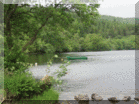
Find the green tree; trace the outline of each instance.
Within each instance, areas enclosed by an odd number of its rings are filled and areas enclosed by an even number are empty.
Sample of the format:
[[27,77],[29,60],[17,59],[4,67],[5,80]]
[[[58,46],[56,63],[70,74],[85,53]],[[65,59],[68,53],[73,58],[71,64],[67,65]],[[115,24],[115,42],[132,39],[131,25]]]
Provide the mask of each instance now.
[[[10,69],[14,64],[15,66],[13,69],[20,69],[20,65],[16,65],[16,62],[25,62],[25,59],[23,54],[28,52],[35,51],[44,50],[45,47],[50,47],[46,49],[51,49],[51,45],[53,46],[54,50],[54,51],[58,51],[62,52],[62,48],[65,47],[63,39],[65,39],[62,35],[61,31],[68,30],[70,30],[70,25],[74,20],[74,18],[72,18],[71,11],[77,14],[84,26],[88,26],[94,24],[95,19],[99,16],[99,14],[96,9],[100,6],[97,4],[93,4],[88,6],[84,4],[82,5],[78,4],[72,4],[70,8],[67,7],[70,5],[57,4],[53,6],[54,5],[39,6],[35,5],[37,6],[30,7],[30,5],[28,4],[23,4],[20,6],[17,4],[5,4],[4,7],[4,20],[5,46],[5,68],[8,67],[10,71],[12,69]],[[46,26],[46,30],[42,33],[42,31]],[[44,35],[46,39],[38,39],[43,37]],[[70,46],[70,44],[68,49],[73,50]],[[17,55],[23,57],[17,58]],[[45,44],[49,43],[49,45]],[[46,32],[46,34],[43,33]],[[7,64],[11,63],[10,64],[10,65]],[[48,42],[45,41],[47,40]]]
[[99,48],[99,42],[103,39],[101,38],[103,37],[98,34],[87,34],[84,40],[84,43],[83,48],[87,51],[91,50],[92,51],[97,51]]
[[72,39],[72,43],[73,51],[80,51],[81,47],[80,43],[79,42],[79,38],[80,38],[78,34],[74,34],[73,38]]

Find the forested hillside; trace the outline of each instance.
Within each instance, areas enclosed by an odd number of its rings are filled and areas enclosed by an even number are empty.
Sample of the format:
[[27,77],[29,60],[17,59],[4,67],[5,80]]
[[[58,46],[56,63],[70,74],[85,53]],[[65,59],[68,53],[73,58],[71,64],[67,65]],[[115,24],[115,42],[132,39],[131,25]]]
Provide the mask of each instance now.
[[[96,31],[94,32],[101,33],[101,35],[105,38],[110,38],[108,37],[115,38],[119,38],[119,39],[125,36],[134,35],[135,35],[135,24],[125,23],[124,24],[125,19],[113,17],[114,16],[105,16],[101,15],[101,17],[97,20]],[[127,18],[126,20],[128,22],[129,22]]]
[[[78,8],[79,10],[68,9],[62,5],[58,6],[56,10],[52,10],[55,8],[52,6],[41,7],[33,6],[35,7],[23,6],[17,6],[17,8],[13,15],[12,15],[10,20],[11,22],[12,27],[11,27],[5,22],[5,33],[6,35],[9,30],[9,32],[13,37],[13,39],[8,37],[8,34],[7,37],[7,42],[5,45],[9,46],[7,47],[12,47],[14,43],[19,42],[21,42],[20,43],[22,47],[22,51],[34,53],[47,52],[60,52],[83,51],[98,51],[124,49],[135,49],[135,30],[134,19],[129,20],[131,19],[126,18],[126,19],[109,16],[104,15],[100,15],[97,11],[94,12],[93,8],[98,8],[99,8],[99,4],[95,4],[97,5],[92,5],[88,6],[84,5],[74,5],[73,8]],[[47,15],[44,13],[45,9],[51,14]],[[9,5],[5,5],[5,11],[8,10]],[[42,18],[47,18],[47,22]],[[24,14],[22,13],[26,12],[29,14]],[[5,21],[8,21],[6,19],[5,17]],[[53,13],[50,11],[54,11]],[[92,8],[91,12],[91,9],[88,8]],[[117,45],[120,44],[121,46]],[[31,12],[28,11],[31,10]],[[40,24],[45,24],[43,25]]]
[[125,18],[117,17],[106,15],[101,15],[101,19],[110,20],[111,21],[115,20],[122,23],[129,24],[135,24],[135,18]]

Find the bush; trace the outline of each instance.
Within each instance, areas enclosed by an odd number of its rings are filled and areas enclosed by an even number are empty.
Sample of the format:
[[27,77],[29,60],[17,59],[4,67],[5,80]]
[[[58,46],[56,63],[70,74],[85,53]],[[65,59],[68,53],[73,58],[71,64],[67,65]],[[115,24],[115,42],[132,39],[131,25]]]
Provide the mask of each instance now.
[[135,49],[135,36],[134,35],[130,35],[132,36],[124,37],[123,36],[122,41],[123,43],[124,49]]
[[102,51],[111,50],[111,45],[109,40],[108,39],[106,40],[100,41],[98,45],[98,49],[96,50]]
[[102,40],[102,36],[98,35],[100,34],[96,34],[92,33],[94,34],[87,34],[84,40],[82,48],[86,50],[84,51],[90,51],[88,50],[95,51],[99,50],[99,44]]
[[[30,104],[30,103],[33,104],[36,100],[43,100],[43,102],[41,102],[41,104],[55,104],[58,103],[58,99],[59,99],[59,93],[56,90],[54,90],[54,88],[49,89],[48,91],[44,91],[42,94],[39,95],[39,96],[34,95],[31,99],[29,99],[29,101],[28,100],[22,100],[17,102],[17,103],[14,104]],[[32,102],[32,103],[31,102]]]
[[58,92],[53,89],[55,88],[52,88],[47,91],[43,91],[45,92],[43,93],[39,96],[35,96],[37,95],[33,96],[34,97],[30,99],[33,100],[49,100],[47,101],[52,100],[58,100],[59,96],[59,93]]
[[65,43],[65,47],[64,45],[63,49],[68,51],[69,52],[73,51],[72,42],[69,40],[68,39]]
[[111,39],[111,43],[110,41],[112,49],[117,50],[123,50],[124,46],[123,48],[123,43],[121,39]]
[[56,51],[54,47],[54,46],[49,43],[47,43],[46,45],[45,43],[44,50],[46,53],[54,53]]
[[116,39],[110,39],[110,43],[112,51],[113,50],[117,50],[118,44],[117,46]]
[[8,71],[13,72],[20,70],[20,71],[24,71],[29,67],[29,63],[27,66],[26,61],[27,57],[28,59],[27,55],[26,55],[22,52],[22,48],[20,46],[16,45],[15,45],[11,48],[13,49],[9,49],[5,47],[5,49],[4,56],[5,54],[4,61],[4,69],[8,69]]
[[80,47],[81,49],[79,38],[80,38],[77,32],[75,35],[74,33],[71,43],[71,45],[73,49],[73,51],[80,51]]
[[22,73],[18,74],[20,73],[17,74],[13,73],[13,76],[10,76],[5,74],[4,83],[4,88],[7,94],[6,93],[6,98],[14,98],[19,99],[29,97],[32,95],[40,93],[42,90],[41,88],[40,90],[40,87],[41,83],[35,81],[35,80],[30,73],[26,72],[27,73]]

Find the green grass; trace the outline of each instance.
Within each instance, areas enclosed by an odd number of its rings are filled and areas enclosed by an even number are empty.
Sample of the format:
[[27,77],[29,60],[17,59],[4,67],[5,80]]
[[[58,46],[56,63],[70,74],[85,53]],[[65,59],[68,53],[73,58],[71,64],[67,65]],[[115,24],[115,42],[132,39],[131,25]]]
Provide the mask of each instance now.
[[50,88],[48,91],[44,91],[41,95],[37,96],[33,96],[33,98],[29,100],[58,100],[59,98],[59,91],[58,93],[55,89],[54,91],[54,88]]
[[[41,95],[35,96],[37,95],[33,96],[34,97],[29,100],[58,100],[59,98],[59,91],[58,93],[55,89],[54,91],[54,88],[49,88],[51,89],[44,91]],[[3,91],[3,89],[0,89],[1,94]]]
[[[46,104],[49,103],[49,104],[55,104],[57,100],[58,101],[59,98],[59,92],[56,91],[56,90],[54,90],[53,86],[52,88],[50,88],[50,89],[43,92],[43,93],[37,96],[35,95],[31,99],[28,99],[28,100],[33,100],[29,102],[25,100],[25,102],[24,102],[24,99],[19,101],[20,101],[14,102],[14,104],[20,104],[20,102],[22,102],[21,104],[23,104],[23,101],[24,103],[27,103],[27,102],[31,104],[34,104],[35,103],[36,104],[36,102],[33,101],[39,101],[40,99],[41,101],[45,101]],[[44,104],[44,102],[38,102],[42,104]],[[51,102],[51,103],[50,103]]]

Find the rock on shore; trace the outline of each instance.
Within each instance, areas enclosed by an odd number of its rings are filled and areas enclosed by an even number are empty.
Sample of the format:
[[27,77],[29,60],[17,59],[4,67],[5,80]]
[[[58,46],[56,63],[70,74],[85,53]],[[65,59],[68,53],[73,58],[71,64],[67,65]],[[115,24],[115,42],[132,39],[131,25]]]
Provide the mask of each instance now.
[[[74,99],[78,101],[84,100],[89,101],[89,98],[87,94],[85,95],[79,94],[78,96],[74,96]],[[91,96],[91,100],[96,101],[101,101],[104,99],[96,93],[93,93]],[[107,99],[109,100],[107,101],[114,102],[119,102],[120,100],[115,97],[111,97]],[[124,99],[123,97],[122,101],[126,101],[126,102],[131,100],[131,97],[129,96],[124,96]],[[138,101],[139,101],[139,97],[135,97],[134,99]],[[78,103],[80,104],[79,101]],[[89,103],[84,103],[87,104]]]

